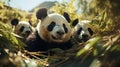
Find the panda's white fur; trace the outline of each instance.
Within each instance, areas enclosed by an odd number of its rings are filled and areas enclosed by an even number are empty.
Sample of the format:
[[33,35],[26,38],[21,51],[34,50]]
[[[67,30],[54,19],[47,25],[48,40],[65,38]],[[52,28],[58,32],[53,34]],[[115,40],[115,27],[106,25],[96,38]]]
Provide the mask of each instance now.
[[69,18],[68,14],[66,13],[64,13],[64,16],[63,16],[59,14],[54,13],[50,14],[47,14],[47,9],[45,8],[41,8],[41,10],[40,8],[36,14],[36,16],[40,21],[37,26],[36,29],[36,31],[31,34],[27,39],[26,41],[27,47],[25,48],[29,51],[46,51],[53,48],[60,48],[64,50],[68,49],[72,47],[72,44],[70,39],[71,35],[71,28],[69,24],[70,19]]
[[11,24],[13,25],[13,29],[14,33],[18,35],[23,37],[24,38],[25,38],[31,33],[34,31],[34,27],[32,27],[32,26],[29,22],[25,21],[20,21],[16,18],[14,18],[13,20],[12,18]]
[[88,40],[93,34],[93,32],[92,28],[90,24],[91,21],[87,20],[83,20],[79,22],[74,28],[72,34],[73,32],[73,36],[77,41],[81,42],[84,42]]

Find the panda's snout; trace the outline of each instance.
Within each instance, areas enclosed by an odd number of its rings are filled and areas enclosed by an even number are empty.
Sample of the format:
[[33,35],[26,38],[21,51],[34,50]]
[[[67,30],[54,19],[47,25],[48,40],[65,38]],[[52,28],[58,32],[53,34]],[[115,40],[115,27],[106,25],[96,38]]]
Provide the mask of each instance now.
[[82,37],[82,38],[87,39],[88,37],[88,35],[87,34],[83,34]]
[[30,31],[26,31],[26,34],[30,34],[32,32]]
[[57,31],[56,33],[59,35],[64,35],[64,31]]

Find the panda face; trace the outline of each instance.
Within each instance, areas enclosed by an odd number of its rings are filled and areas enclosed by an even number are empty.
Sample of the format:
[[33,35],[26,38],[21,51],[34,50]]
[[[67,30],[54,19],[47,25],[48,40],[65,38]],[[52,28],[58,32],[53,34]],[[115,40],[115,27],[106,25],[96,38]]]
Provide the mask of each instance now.
[[14,32],[19,35],[23,37],[27,37],[33,30],[33,28],[29,22],[25,21],[18,21],[17,19],[13,19],[11,22],[12,25],[14,25]]
[[15,27],[14,32],[19,35],[22,36],[27,36],[32,32],[32,28],[30,24],[29,23],[24,21],[20,21]]
[[79,42],[83,41],[87,41],[93,34],[93,33],[92,29],[91,29],[89,24],[87,22],[89,21],[84,20],[86,21],[82,21],[78,23],[75,27],[73,33],[74,31],[73,35]]
[[39,23],[38,27],[39,25],[38,29],[37,29],[39,34],[41,38],[47,41],[54,42],[64,42],[68,40],[69,39],[70,39],[71,32],[71,28],[68,22],[62,15],[56,14],[49,14],[48,16],[44,18],[45,19],[40,22],[42,23]]

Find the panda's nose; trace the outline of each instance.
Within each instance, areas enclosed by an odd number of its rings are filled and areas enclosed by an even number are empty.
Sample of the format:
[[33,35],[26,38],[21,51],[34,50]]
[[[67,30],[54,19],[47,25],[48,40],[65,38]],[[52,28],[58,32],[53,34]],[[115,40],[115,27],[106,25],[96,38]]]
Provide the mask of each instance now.
[[27,34],[30,34],[31,31],[26,31]]
[[63,35],[65,33],[62,31],[57,31],[58,36],[59,35]]
[[83,33],[82,38],[88,38],[88,35],[86,34],[84,34]]

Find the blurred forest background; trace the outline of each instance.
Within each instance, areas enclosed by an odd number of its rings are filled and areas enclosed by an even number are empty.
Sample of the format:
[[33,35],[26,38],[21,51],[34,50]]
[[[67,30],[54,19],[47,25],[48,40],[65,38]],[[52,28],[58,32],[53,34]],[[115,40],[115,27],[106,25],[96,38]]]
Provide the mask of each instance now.
[[[56,1],[52,2],[50,1],[46,1],[44,2],[32,9],[28,12],[15,8],[10,7],[10,6],[5,4],[7,1],[8,5],[11,0],[4,0],[0,2],[0,67],[48,67],[46,66],[53,67],[98,67],[120,67],[120,0],[71,0],[67,2],[64,0],[62,1],[64,2],[60,3]],[[64,10],[66,13],[67,11],[70,16],[71,20],[73,20],[77,18],[79,18],[79,20],[92,20],[92,22],[91,24],[93,28],[95,34],[94,35],[90,40],[85,43],[83,43],[81,44],[85,46],[74,46],[71,50],[65,51],[58,51],[58,53],[54,56],[47,56],[46,58],[42,59],[36,56],[37,55],[39,55],[44,56],[39,52],[28,52],[24,51],[24,48],[23,48],[25,45],[20,39],[14,36],[11,24],[10,25],[10,21],[14,18],[17,18],[21,20],[27,20],[31,21],[34,27],[35,27],[38,22],[38,21],[35,16],[35,13],[38,8],[41,8],[39,7],[44,7],[48,8],[50,13],[53,12],[60,13],[58,14],[63,14]],[[32,59],[29,56],[35,57]]]

